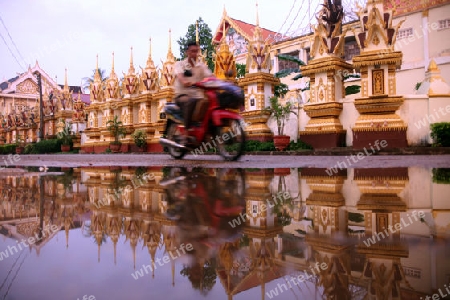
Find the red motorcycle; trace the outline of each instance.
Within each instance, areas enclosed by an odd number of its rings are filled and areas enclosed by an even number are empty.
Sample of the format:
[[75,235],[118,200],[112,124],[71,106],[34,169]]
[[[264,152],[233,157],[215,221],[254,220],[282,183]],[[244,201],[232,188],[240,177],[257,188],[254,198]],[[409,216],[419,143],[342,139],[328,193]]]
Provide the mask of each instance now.
[[[196,109],[203,116],[202,121],[193,124],[188,131],[183,124],[183,120],[181,110],[175,103],[170,103],[166,104],[162,112],[167,119],[166,127],[163,133],[164,138],[160,138],[160,144],[168,148],[170,155],[176,159],[182,159],[189,151],[195,156],[203,154],[215,149],[218,150],[219,154],[227,160],[232,161],[236,160],[244,153],[245,134],[243,126],[245,124],[243,119],[237,111],[244,105],[244,96],[241,88],[230,82],[220,80],[211,76],[194,85],[194,87],[205,89],[205,99],[197,101]],[[182,143],[187,131],[188,143],[184,144]]]

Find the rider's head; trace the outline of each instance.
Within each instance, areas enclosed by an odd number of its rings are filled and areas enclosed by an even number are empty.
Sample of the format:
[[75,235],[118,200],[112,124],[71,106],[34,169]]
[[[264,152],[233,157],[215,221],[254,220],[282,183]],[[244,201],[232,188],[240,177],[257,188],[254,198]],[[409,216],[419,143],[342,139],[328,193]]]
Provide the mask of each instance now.
[[187,43],[186,56],[191,59],[197,60],[197,58],[200,48],[198,44],[194,41],[190,41]]

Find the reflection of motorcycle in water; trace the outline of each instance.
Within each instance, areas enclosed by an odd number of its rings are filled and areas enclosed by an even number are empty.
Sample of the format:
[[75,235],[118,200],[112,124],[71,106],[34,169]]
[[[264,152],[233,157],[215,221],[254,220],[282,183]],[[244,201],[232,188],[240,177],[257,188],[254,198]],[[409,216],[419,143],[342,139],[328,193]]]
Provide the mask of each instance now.
[[182,269],[181,274],[188,277],[193,287],[199,289],[204,293],[211,289],[215,282],[216,272],[219,256],[221,261],[226,258],[238,255],[243,236],[241,232],[242,226],[231,227],[229,222],[238,217],[245,209],[245,186],[243,170],[238,169],[202,170],[190,172],[181,169],[172,169],[171,176],[159,182],[165,189],[168,208],[165,216],[172,220],[176,220],[178,234],[181,243],[192,244],[193,250],[188,252],[191,262]]
[[[245,210],[245,181],[242,169],[195,170],[194,172],[187,172],[186,170],[177,168],[171,170],[170,177],[162,180],[160,184],[165,187],[168,205],[166,216],[171,219],[178,220],[185,225],[191,222],[210,223],[211,226],[216,227],[223,222],[229,226],[225,219],[233,219]],[[210,172],[214,170],[214,174],[208,174]]]

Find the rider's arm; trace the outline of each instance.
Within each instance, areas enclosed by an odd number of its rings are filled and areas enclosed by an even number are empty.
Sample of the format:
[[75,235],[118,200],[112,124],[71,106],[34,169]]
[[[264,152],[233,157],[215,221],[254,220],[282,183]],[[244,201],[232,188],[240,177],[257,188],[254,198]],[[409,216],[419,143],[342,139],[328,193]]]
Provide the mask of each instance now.
[[191,86],[195,83],[193,82],[186,77],[185,78],[184,73],[177,73],[176,76],[177,76],[177,80],[179,80],[183,86],[187,87],[190,86]]
[[182,85],[186,87],[190,86],[195,82],[192,82],[189,78],[184,76],[184,71],[185,73],[184,67],[182,61],[177,61],[174,67],[174,71],[176,78]]

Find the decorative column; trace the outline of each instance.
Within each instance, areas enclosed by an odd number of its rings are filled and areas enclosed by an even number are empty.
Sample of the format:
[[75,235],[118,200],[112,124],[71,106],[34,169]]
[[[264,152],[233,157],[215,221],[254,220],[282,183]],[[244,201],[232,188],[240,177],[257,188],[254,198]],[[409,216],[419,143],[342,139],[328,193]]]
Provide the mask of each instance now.
[[347,178],[347,170],[341,170],[332,176],[327,175],[324,169],[311,168],[303,170],[301,175],[312,191],[306,200],[307,210],[313,210],[313,215],[314,233],[306,233],[306,243],[312,248],[313,258],[309,271],[313,272],[319,276],[319,284],[324,287],[324,295],[326,299],[336,299],[351,300],[351,295],[349,289],[351,274],[350,260],[351,244],[347,236],[348,221],[347,217],[347,213],[343,207],[345,204],[345,200],[342,194],[342,189],[344,182]]
[[[343,105],[340,100],[345,97],[345,89],[343,83],[344,76],[353,67],[343,59],[346,30],[342,32],[342,22],[343,10],[342,6],[336,8],[325,5],[323,10],[331,14],[336,14],[337,22],[326,21],[320,21],[314,30],[313,44],[311,50],[311,56],[314,57],[307,65],[301,67],[302,75],[310,77],[310,102],[304,105],[304,111],[311,118],[306,125],[305,130],[300,132],[300,140],[316,148],[329,148],[341,146],[345,146],[346,136],[346,132],[339,120],[339,116],[343,109]],[[333,8],[338,10],[332,13]]]
[[270,72],[271,68],[270,55],[270,47],[268,43],[264,42],[259,24],[258,12],[257,11],[256,24],[254,31],[253,41],[249,41],[246,66],[246,73],[245,77],[239,80],[239,85],[244,89],[245,97],[245,111],[241,114],[249,125],[245,129],[249,141],[250,140],[269,141],[273,140],[273,134],[266,124],[271,114],[263,109],[270,106],[270,98],[274,93],[274,86],[280,83],[279,79],[273,76]]
[[152,101],[154,94],[158,91],[159,87],[159,82],[158,71],[155,66],[151,54],[152,50],[151,39],[150,40],[150,45],[149,52],[145,68],[141,68],[142,72],[140,76],[140,80],[139,95],[134,102],[134,103],[138,104],[138,120],[135,120],[134,128],[141,130],[145,132],[147,136],[147,148],[152,136],[156,130],[151,126],[151,107]]
[[76,149],[80,149],[81,147],[81,136],[80,131],[84,131],[86,127],[86,119],[85,104],[82,102],[81,97],[81,92],[79,92],[77,100],[74,101],[72,116],[72,120],[75,125],[76,123],[75,139],[74,137],[73,144],[73,148]]
[[393,11],[384,9],[382,0],[373,0],[368,3],[365,10],[361,8],[358,13],[360,20],[359,32],[352,28],[361,54],[353,57],[353,64],[355,68],[359,68],[361,73],[361,97],[355,99],[355,106],[360,114],[353,128],[353,148],[359,149],[368,147],[377,140],[387,140],[387,148],[407,147],[406,131],[408,126],[395,112],[403,105],[404,97],[396,95],[396,68],[401,67],[402,57],[402,51],[393,51],[398,29],[403,22],[401,20],[395,28],[392,24],[393,18]]
[[96,71],[94,75],[94,81],[90,85],[90,105],[86,107],[86,112],[88,115],[88,121],[85,132],[86,136],[86,140],[82,147],[83,152],[91,153],[95,151],[95,146],[99,146],[102,142],[104,149],[106,144],[100,138],[100,132],[99,125],[101,126],[98,121],[98,113],[101,108],[101,104],[104,100],[104,96],[103,85],[100,75],[98,67],[98,54],[96,57]]
[[175,58],[172,52],[171,45],[171,30],[169,30],[169,43],[167,57],[165,62],[164,62],[160,73],[161,75],[159,79],[160,87],[158,91],[154,93],[151,104],[151,119],[152,125],[154,129],[154,135],[151,140],[149,147],[149,151],[162,152],[163,148],[159,143],[159,138],[161,137],[161,133],[164,129],[166,121],[163,119],[161,119],[161,111],[165,104],[172,101],[174,96],[174,90],[173,85],[175,80],[174,69],[175,62]]
[[[357,253],[367,256],[362,276],[368,283],[368,289],[367,299],[401,299],[401,287],[406,285],[410,287],[405,277],[401,260],[409,256],[408,244],[400,238],[402,226],[410,223],[405,216],[402,221],[399,214],[406,211],[406,205],[398,195],[402,192],[406,184],[409,180],[407,168],[394,168],[390,169],[354,169],[354,180],[357,184],[362,194],[357,204],[357,209],[364,212],[365,235],[361,237],[356,249]],[[369,238],[373,239],[375,243],[366,244]]]

